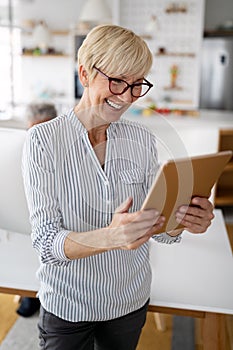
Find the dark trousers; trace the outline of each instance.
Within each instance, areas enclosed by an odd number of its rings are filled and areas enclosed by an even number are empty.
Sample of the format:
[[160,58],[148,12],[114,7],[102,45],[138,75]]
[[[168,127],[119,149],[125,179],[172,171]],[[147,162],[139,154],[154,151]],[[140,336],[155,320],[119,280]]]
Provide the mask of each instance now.
[[146,319],[146,314],[148,305],[148,301],[142,308],[129,314],[119,318],[107,321],[95,322],[71,322],[61,319],[45,310],[41,307],[38,327],[40,332],[39,336],[40,340],[40,349],[43,350],[124,350],[135,350],[140,336],[141,331]]

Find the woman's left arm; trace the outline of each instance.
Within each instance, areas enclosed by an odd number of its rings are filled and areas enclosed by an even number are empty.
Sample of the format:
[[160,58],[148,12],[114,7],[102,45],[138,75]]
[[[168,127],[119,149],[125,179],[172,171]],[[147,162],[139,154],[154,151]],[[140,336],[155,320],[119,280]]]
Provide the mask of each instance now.
[[198,197],[194,197],[191,202],[190,206],[183,206],[179,207],[176,213],[176,220],[184,226],[186,230],[192,233],[204,233],[210,225],[212,220],[214,217],[213,210],[213,206],[211,202],[206,198]]

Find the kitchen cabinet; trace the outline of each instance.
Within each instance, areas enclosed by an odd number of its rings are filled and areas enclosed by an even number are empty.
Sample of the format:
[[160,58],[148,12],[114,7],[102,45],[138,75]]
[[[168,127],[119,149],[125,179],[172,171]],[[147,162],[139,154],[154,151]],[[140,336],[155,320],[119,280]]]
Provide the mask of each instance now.
[[[231,160],[228,164],[227,164],[216,186],[215,203],[215,205],[220,206],[233,206],[233,156]],[[219,145],[218,147],[219,151],[229,150],[233,150],[233,129],[221,129],[219,132]]]

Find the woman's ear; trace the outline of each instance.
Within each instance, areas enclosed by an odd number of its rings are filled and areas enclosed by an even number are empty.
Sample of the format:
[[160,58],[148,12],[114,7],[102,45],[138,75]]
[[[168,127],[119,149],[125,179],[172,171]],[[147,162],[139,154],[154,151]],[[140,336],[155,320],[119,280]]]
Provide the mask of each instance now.
[[79,79],[81,83],[84,87],[88,87],[88,74],[84,67],[81,65],[80,64],[78,72],[79,78]]

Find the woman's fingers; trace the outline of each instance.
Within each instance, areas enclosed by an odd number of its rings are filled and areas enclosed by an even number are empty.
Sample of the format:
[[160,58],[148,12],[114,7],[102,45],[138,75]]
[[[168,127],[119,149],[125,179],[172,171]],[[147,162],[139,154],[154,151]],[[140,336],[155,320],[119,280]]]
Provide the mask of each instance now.
[[212,220],[214,217],[213,210],[213,206],[211,202],[206,198],[194,197],[191,202],[191,206],[182,206],[177,210],[176,216],[177,222],[181,223],[187,230],[193,233],[204,233],[210,225]]
[[123,213],[128,212],[128,211],[132,205],[133,201],[133,198],[132,197],[128,197],[127,199],[116,208],[115,213]]
[[115,247],[120,246],[127,246],[133,242],[139,241],[135,244],[139,246],[142,238],[142,242],[147,241],[150,237],[150,232],[154,233],[163,225],[164,219],[157,210],[152,209],[128,213],[128,211],[132,205],[132,198],[130,197],[115,210],[112,221],[108,228],[109,230],[109,236],[110,244]]

